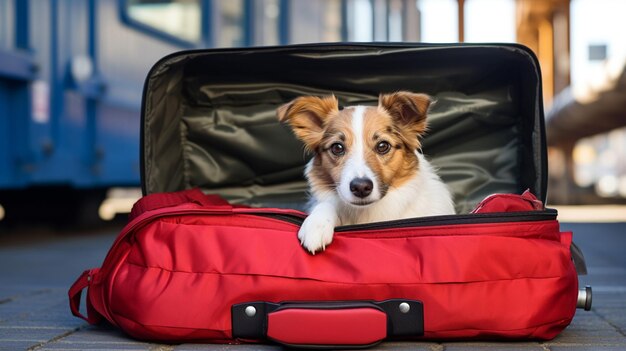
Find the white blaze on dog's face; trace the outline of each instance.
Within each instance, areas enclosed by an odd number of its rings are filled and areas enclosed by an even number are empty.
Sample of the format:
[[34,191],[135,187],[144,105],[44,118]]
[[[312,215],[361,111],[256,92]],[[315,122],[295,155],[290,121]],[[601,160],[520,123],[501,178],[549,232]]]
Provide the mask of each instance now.
[[334,191],[343,202],[356,206],[365,206],[382,199],[389,189],[398,187],[415,175],[419,168],[418,159],[415,151],[420,147],[419,138],[426,130],[426,114],[431,101],[427,95],[404,92],[380,95],[379,105],[375,107],[355,106],[339,110],[337,101],[334,96],[322,98],[314,97],[301,97],[278,109],[279,119],[289,123],[297,137],[303,141],[308,149],[314,152],[314,158],[307,169],[307,175],[313,194],[327,194]]

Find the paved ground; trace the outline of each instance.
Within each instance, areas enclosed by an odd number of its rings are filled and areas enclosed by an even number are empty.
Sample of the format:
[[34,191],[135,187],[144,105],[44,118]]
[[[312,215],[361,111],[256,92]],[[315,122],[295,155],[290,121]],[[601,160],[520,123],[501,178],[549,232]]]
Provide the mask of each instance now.
[[[5,230],[0,231],[0,350],[195,350],[262,350],[279,349],[275,346],[246,345],[242,346],[185,344],[181,345],[167,345],[138,342],[109,327],[93,327],[70,315],[68,308],[66,291],[73,280],[84,268],[99,266],[115,235],[116,227],[94,233],[52,234],[47,229],[38,234],[35,230],[12,232]],[[571,223],[562,226],[575,232],[575,239],[586,255],[590,274],[582,279],[582,283],[592,284],[594,291],[593,309],[589,312],[578,311],[571,325],[557,338],[548,342],[497,343],[493,342],[417,343],[383,343],[376,349],[433,350],[441,351],[464,350],[554,350],[626,350],[626,223],[616,224],[599,224]]]

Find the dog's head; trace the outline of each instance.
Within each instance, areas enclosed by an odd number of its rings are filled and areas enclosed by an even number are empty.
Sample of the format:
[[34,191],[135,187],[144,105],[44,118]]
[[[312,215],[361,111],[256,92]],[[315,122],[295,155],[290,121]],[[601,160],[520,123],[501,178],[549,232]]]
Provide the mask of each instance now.
[[431,101],[428,95],[406,92],[398,92],[390,94],[381,94],[377,107],[354,106],[339,110],[337,100],[334,96],[322,97],[304,96],[278,108],[279,121],[288,123],[298,138],[304,142],[306,148],[314,153],[314,158],[307,169],[307,176],[313,193],[320,195],[335,191],[341,200],[355,206],[365,206],[377,201],[383,197],[390,188],[398,187],[415,175],[419,166],[416,151],[420,146],[419,138],[425,132],[427,112]]

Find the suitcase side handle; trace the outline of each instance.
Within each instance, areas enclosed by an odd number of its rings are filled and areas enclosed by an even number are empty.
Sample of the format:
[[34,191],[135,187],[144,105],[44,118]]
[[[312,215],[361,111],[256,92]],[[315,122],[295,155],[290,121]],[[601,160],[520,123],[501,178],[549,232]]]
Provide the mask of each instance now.
[[100,268],[94,268],[84,271],[70,288],[68,293],[70,308],[73,315],[82,319],[93,325],[98,323],[103,318],[93,306],[89,295],[86,299],[87,309],[87,316],[83,315],[80,311],[81,296],[84,289],[89,287],[93,279],[93,276],[97,274]]
[[255,302],[232,305],[232,323],[233,337],[241,339],[269,339],[287,346],[325,348],[360,348],[374,345],[388,337],[415,337],[423,335],[424,329],[422,302],[414,300],[394,299],[380,302],[367,301],[293,302],[274,303],[262,302]]

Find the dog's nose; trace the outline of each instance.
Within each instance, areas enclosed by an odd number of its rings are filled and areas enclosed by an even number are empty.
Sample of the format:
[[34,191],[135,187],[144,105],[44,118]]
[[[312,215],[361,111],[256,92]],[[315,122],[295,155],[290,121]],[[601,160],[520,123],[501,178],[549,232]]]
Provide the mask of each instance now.
[[360,198],[364,198],[368,196],[372,191],[373,187],[373,183],[370,179],[366,178],[354,178],[350,183],[350,191],[356,196]]

